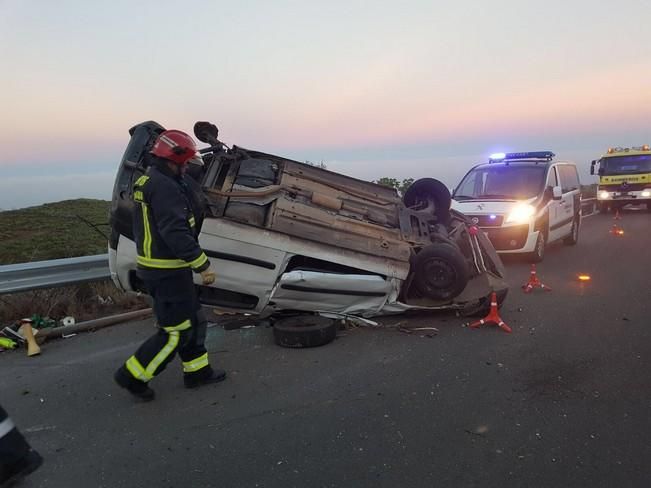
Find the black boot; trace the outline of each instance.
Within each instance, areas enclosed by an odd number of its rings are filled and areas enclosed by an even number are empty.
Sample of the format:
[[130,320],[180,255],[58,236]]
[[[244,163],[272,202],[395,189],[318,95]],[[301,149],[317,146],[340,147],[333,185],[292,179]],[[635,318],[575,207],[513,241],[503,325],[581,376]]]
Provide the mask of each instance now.
[[8,465],[0,464],[0,487],[4,488],[8,488],[40,467],[43,462],[42,458],[34,449],[29,449],[25,456],[24,456],[12,464]]
[[226,373],[224,370],[218,369],[213,370],[210,366],[208,366],[194,373],[184,374],[184,384],[186,388],[195,388],[204,385],[212,384],[222,382],[226,377]]
[[142,401],[147,402],[153,400],[155,397],[155,392],[145,383],[135,379],[126,371],[125,371],[124,366],[118,369],[114,375],[115,382],[121,387],[126,389],[135,397]]

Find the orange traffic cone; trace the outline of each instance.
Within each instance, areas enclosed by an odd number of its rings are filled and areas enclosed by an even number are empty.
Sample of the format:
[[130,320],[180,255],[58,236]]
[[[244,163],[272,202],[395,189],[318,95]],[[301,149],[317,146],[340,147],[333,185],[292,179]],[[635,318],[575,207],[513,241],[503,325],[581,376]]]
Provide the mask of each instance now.
[[551,288],[544,284],[538,279],[536,271],[536,265],[532,263],[529,280],[522,286],[524,292],[528,293],[532,292],[534,288],[540,288],[546,291],[552,291]]
[[490,310],[488,315],[484,318],[470,324],[469,327],[474,328],[478,328],[482,325],[489,324],[491,323],[496,325],[504,331],[508,333],[512,333],[512,329],[503,321],[499,315],[498,310],[498,306],[495,292],[492,292],[491,297]]
[[621,227],[616,223],[614,223],[610,231],[610,234],[617,236],[622,236],[624,235],[624,231],[622,227]]

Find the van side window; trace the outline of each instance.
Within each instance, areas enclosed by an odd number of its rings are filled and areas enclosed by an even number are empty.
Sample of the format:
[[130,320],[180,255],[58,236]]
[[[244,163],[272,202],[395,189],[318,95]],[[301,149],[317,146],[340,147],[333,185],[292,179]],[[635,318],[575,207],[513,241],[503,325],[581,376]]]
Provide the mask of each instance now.
[[548,174],[546,185],[546,187],[554,187],[558,186],[558,179],[556,173],[556,167],[551,167]]
[[577,171],[575,167],[571,165],[564,164],[558,166],[560,173],[560,177],[563,194],[580,188],[580,186]]

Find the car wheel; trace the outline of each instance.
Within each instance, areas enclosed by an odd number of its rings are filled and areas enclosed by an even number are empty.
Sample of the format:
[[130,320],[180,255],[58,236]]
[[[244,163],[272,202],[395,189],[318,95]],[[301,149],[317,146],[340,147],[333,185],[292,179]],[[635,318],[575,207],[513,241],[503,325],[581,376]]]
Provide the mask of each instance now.
[[451,195],[447,187],[441,182],[432,178],[423,178],[414,182],[405,192],[403,199],[404,204],[408,207],[418,210],[430,209],[437,218],[440,223],[447,223],[450,218]]
[[531,260],[535,263],[538,263],[543,261],[545,255],[547,240],[545,233],[543,231],[539,231],[534,250],[530,255]]
[[450,300],[460,294],[465,288],[469,279],[469,271],[465,258],[457,248],[445,243],[435,243],[425,247],[415,256],[413,264],[414,276],[414,283],[419,292],[425,296],[439,300]]
[[297,316],[277,319],[273,325],[273,331],[275,343],[280,346],[291,348],[318,347],[330,343],[335,339],[337,329],[336,324],[336,320],[315,315],[301,315]]
[[568,236],[564,238],[563,243],[566,245],[576,245],[578,241],[579,237],[580,223],[580,217],[576,215],[572,223],[571,232]]
[[608,212],[609,208],[608,204],[604,202],[600,202],[597,207],[600,214],[601,213],[605,214]]

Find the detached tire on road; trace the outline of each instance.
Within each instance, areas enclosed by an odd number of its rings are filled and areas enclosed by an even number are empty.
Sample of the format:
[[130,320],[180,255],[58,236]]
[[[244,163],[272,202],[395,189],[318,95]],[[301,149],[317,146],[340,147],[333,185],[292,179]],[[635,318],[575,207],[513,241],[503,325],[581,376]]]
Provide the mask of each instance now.
[[301,315],[299,316],[283,318],[276,321],[273,326],[274,339],[276,344],[283,347],[294,348],[317,347],[330,343],[335,339],[337,330],[336,324],[336,320],[314,315]]
[[450,300],[459,295],[465,288],[469,280],[469,270],[465,259],[461,252],[453,246],[445,243],[434,243],[423,248],[415,257],[413,262],[414,278],[414,283],[417,288],[424,296],[438,300]]

